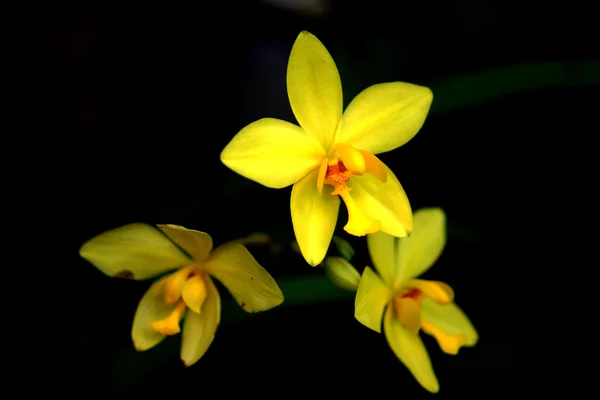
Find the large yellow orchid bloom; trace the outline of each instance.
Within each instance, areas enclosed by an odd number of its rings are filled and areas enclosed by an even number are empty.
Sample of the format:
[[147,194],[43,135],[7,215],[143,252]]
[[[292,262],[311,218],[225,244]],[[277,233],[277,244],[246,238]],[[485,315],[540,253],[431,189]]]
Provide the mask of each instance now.
[[222,151],[221,160],[226,166],[241,175],[270,188],[283,188],[293,184],[291,199],[291,214],[296,238],[303,256],[310,265],[315,266],[322,262],[329,246],[336,225],[341,197],[347,207],[349,218],[344,228],[350,234],[360,236],[381,230],[397,237],[406,237],[412,230],[412,213],[408,199],[396,176],[375,155],[393,150],[409,141],[421,128],[431,105],[432,94],[429,88],[402,82],[385,83],[372,86],[357,95],[342,114],[343,103],[341,82],[336,65],[325,47],[314,35],[304,31],[299,34],[292,48],[287,71],[287,89],[291,107],[300,126],[272,118],[265,118],[252,123],[241,130]]
[[367,236],[368,246],[373,263],[379,275],[367,266],[363,272],[355,300],[355,316],[358,321],[377,332],[381,332],[382,318],[384,332],[390,347],[411,372],[418,382],[427,390],[434,393],[439,391],[439,384],[426,349],[418,334],[420,329],[435,338],[443,351],[449,354],[457,354],[461,346],[474,346],[478,340],[478,334],[466,315],[453,301],[454,293],[450,286],[442,282],[415,279],[433,265],[440,255],[445,245],[446,239],[445,214],[440,208],[419,209],[414,215],[414,229],[410,238],[399,239],[381,232]]
[[158,225],[159,230],[147,224],[134,223],[100,234],[87,242],[80,248],[80,255],[108,276],[116,276],[142,280],[151,278],[168,271],[175,271],[153,283],[141,299],[134,317],[131,335],[136,349],[142,351],[152,348],[166,337],[180,332],[180,321],[184,319],[180,357],[186,366],[196,363],[205,353],[212,342],[220,320],[220,296],[211,278],[215,277],[225,285],[244,310],[248,312],[264,311],[279,305],[283,300],[283,294],[271,276],[253,257],[243,245],[238,242],[227,243],[213,250],[213,239],[206,233],[174,225]]

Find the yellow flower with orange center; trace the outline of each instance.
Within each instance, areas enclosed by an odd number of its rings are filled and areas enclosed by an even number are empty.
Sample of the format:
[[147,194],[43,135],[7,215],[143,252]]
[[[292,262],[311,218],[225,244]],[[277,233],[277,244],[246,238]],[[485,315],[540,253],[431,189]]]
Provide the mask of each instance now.
[[306,261],[314,267],[322,262],[330,244],[337,221],[341,197],[348,209],[348,221],[344,228],[349,234],[363,236],[380,230],[397,237],[407,237],[412,229],[412,213],[408,199],[396,176],[375,155],[393,150],[409,141],[421,129],[432,102],[432,91],[425,87],[402,82],[383,83],[369,87],[354,98],[342,114],[343,100],[340,77],[334,61],[322,43],[310,33],[302,31],[292,47],[287,70],[287,88],[289,100],[299,126],[278,119],[266,118],[254,122],[243,128],[222,151],[221,160],[226,166],[241,175],[270,188],[282,188],[293,185],[291,197],[291,216],[298,245]]
[[[158,229],[147,224],[133,223],[101,234],[89,240],[80,248],[80,255],[90,262],[106,275],[142,280],[151,278],[169,271],[175,271],[154,282],[141,299],[135,314],[131,334],[135,348],[139,351],[150,349],[159,343],[167,336],[182,332],[181,358],[186,366],[191,366],[203,356],[212,342],[220,320],[221,310],[220,296],[211,278],[216,278],[226,287],[244,310],[248,312],[264,311],[279,305],[283,300],[283,294],[271,276],[254,258],[240,241],[226,243],[213,250],[213,239],[206,233],[174,225],[158,225]],[[183,330],[179,325],[183,319]]]
[[[478,334],[466,315],[453,301],[454,293],[451,287],[442,282],[416,279],[436,262],[445,245],[446,239],[445,214],[440,208],[419,209],[414,215],[414,229],[410,238],[400,239],[381,232],[367,236],[368,246],[372,261],[379,274],[375,273],[370,267],[366,267],[361,277],[355,300],[355,316],[358,321],[377,332],[381,332],[382,318],[384,333],[391,348],[397,356],[406,366],[421,385],[430,392],[438,392],[439,384],[427,352],[419,336],[420,329],[434,337],[444,352],[450,354],[457,354],[461,346],[474,346],[478,340]],[[347,265],[342,276],[350,276]]]

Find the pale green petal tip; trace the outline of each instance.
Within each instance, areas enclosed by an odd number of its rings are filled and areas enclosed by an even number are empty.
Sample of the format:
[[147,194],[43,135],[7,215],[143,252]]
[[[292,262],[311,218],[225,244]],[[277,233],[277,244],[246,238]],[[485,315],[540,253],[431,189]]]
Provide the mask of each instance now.
[[92,238],[87,241],[80,247],[79,251],[79,255],[86,260],[92,263],[93,263],[93,260],[97,254],[97,253],[94,249],[94,242],[98,235],[97,236]]
[[415,216],[419,214],[428,214],[429,218],[435,218],[439,220],[441,220],[445,222],[446,219],[446,215],[444,210],[440,207],[434,206],[436,207],[427,207],[421,208],[415,211],[414,214]]
[[306,257],[305,255],[305,261],[312,267],[316,267],[320,265],[323,262],[322,258],[318,258],[313,256]]
[[282,304],[285,299],[283,293],[279,287],[273,279],[273,281],[276,287],[270,295],[270,301],[265,304],[264,308],[253,311],[249,311],[242,307],[247,312],[254,313],[267,311],[272,309]]
[[477,345],[479,341],[480,337],[478,332],[475,328],[471,321],[469,319],[470,325],[470,331],[466,334],[466,338],[464,346],[467,347],[473,347]]
[[79,250],[79,255],[107,276],[141,280],[151,278],[190,262],[190,258],[184,253],[156,227],[145,223],[130,223],[98,234],[84,243]]
[[162,340],[155,343],[149,343],[151,342],[141,344],[137,342],[136,341],[136,340],[132,338],[133,345],[135,350],[138,352],[143,352],[149,350],[153,348],[162,342]]
[[424,386],[425,389],[434,394],[439,392],[440,388],[439,382],[438,382],[436,378],[435,382],[433,382],[430,384],[426,386]]
[[91,264],[97,269],[107,276],[116,278],[133,279],[137,278],[133,272],[133,271],[125,269],[115,273],[109,273],[106,269],[101,267],[102,263],[104,259],[103,252],[99,252],[94,250],[94,244],[92,238],[91,240],[83,244],[79,251],[80,256]]
[[347,260],[341,257],[327,257],[324,262],[325,270],[328,277],[335,285],[345,290],[356,292],[358,288],[360,280],[360,274]]
[[426,96],[424,97],[428,98],[430,103],[432,103],[433,99],[433,93],[430,87],[425,87],[426,91]]
[[89,256],[90,256],[88,253],[87,242],[80,247],[80,248],[78,252],[80,256],[81,257],[88,261],[90,261]]
[[303,39],[307,38],[308,39],[316,38],[313,34],[306,30],[302,30],[298,35],[296,40]]
[[414,86],[418,86],[423,89],[422,90],[423,96],[422,95],[422,100],[426,105],[427,103],[427,108],[425,112],[427,115],[429,112],[429,110],[433,101],[433,93],[431,89],[431,88],[424,86],[416,85]]

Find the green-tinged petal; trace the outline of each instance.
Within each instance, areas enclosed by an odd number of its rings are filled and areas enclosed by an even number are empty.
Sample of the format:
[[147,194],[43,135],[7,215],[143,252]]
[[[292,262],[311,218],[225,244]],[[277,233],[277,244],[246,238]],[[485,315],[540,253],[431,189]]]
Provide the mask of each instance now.
[[358,271],[345,259],[341,257],[326,257],[324,262],[326,274],[335,285],[343,289],[351,291],[357,291],[361,276]]
[[386,283],[393,288],[396,275],[396,267],[398,263],[398,255],[397,251],[398,247],[398,241],[403,240],[381,231],[367,235],[367,243],[370,256],[374,267]]
[[235,136],[223,150],[220,157],[223,164],[238,174],[271,188],[281,188],[286,187],[296,182],[320,164],[325,155],[325,150],[317,143],[310,139],[308,135],[298,126],[281,120],[270,118],[264,118],[248,125]]
[[388,180],[384,183],[373,175],[368,173],[361,176],[354,176],[347,182],[347,186],[353,189],[348,193],[358,208],[368,217],[381,223],[380,230],[397,237],[405,237],[410,234],[412,227],[412,213],[410,204],[405,192],[399,181],[390,169],[386,165]]
[[152,323],[167,318],[175,308],[176,304],[167,305],[164,300],[164,285],[169,276],[167,276],[153,283],[143,296],[136,310],[134,317],[131,334],[134,346],[139,351],[144,351],[153,347],[162,341],[166,336],[152,329]]
[[308,32],[303,31],[298,36],[292,48],[287,69],[287,85],[288,95],[293,112],[298,122],[307,133],[325,148],[329,149],[342,115],[343,102],[341,82],[336,65],[326,48],[316,37]]
[[323,188],[322,194],[319,194],[317,187],[317,175],[320,170],[316,169],[293,186],[291,197],[291,213],[295,236],[302,254],[307,262],[312,266],[316,266],[322,262],[330,245],[338,218],[340,200],[338,196],[331,195],[331,189],[328,185]]
[[204,232],[188,229],[182,226],[167,224],[157,226],[164,232],[164,233],[182,248],[198,262],[204,261],[209,255],[213,245],[213,241],[210,235]]
[[385,314],[384,323],[384,330],[388,343],[395,354],[409,370],[418,382],[427,390],[433,393],[439,392],[439,384],[426,349],[420,337],[405,326],[395,317],[393,307],[388,307]]
[[415,279],[406,282],[403,286],[412,289],[416,289],[420,295],[428,298],[440,304],[448,304],[454,300],[454,289],[445,282],[438,281]]
[[205,270],[221,282],[230,292],[243,309],[248,312],[255,312],[267,310],[280,304],[283,300],[283,294],[275,281],[267,271],[259,264],[245,247],[238,243],[227,243],[215,249],[204,265]]
[[439,208],[426,208],[418,210],[414,213],[413,222],[413,231],[411,236],[401,240],[398,244],[399,260],[397,281],[404,282],[422,274],[432,266],[437,260],[441,254],[446,242],[446,219],[444,211]]
[[108,276],[124,277],[141,280],[153,277],[170,270],[189,264],[192,260],[155,227],[141,223],[133,223],[103,233],[87,241],[79,250],[79,254]]
[[220,321],[221,309],[221,303],[219,294],[215,286],[209,276],[204,277],[207,288],[207,296],[202,306],[200,314],[188,309],[183,325],[180,357],[186,367],[190,366],[197,362],[205,353],[213,340]]
[[181,292],[181,296],[187,306],[193,311],[200,314],[203,303],[206,299],[208,291],[207,286],[206,280],[201,274],[197,274],[188,278],[184,284]]
[[359,149],[376,154],[387,152],[402,146],[415,136],[422,126],[428,113],[433,97],[430,88],[402,82],[393,82],[374,85],[366,89],[354,98],[345,111],[336,138],[336,143],[348,143]]
[[381,323],[385,307],[389,302],[393,295],[392,291],[370,267],[366,267],[363,272],[359,285],[355,300],[355,318],[361,323],[367,327],[379,333],[381,332]]
[[461,346],[474,346],[478,341],[479,336],[473,325],[467,316],[461,308],[453,302],[445,305],[439,304],[428,298],[423,298],[421,305],[421,311],[422,323],[431,324],[435,329],[423,329],[428,333],[435,337],[443,351],[450,354],[456,354]]

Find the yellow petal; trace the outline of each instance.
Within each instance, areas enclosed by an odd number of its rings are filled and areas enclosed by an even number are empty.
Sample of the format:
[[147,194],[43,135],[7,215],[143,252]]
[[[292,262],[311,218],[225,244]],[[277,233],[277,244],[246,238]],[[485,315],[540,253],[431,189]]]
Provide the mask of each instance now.
[[181,296],[187,305],[193,312],[197,313],[201,313],[201,308],[206,298],[207,294],[207,288],[205,280],[206,278],[199,274],[194,276],[193,276],[186,280],[182,290]]
[[169,276],[167,276],[153,283],[143,296],[140,301],[135,313],[132,328],[131,334],[134,346],[138,351],[144,351],[153,347],[162,341],[166,336],[158,332],[151,327],[153,323],[169,317],[175,308],[176,304],[167,305],[164,301],[164,285]]
[[372,174],[367,174],[360,176],[354,176],[346,183],[352,190],[348,193],[355,203],[366,216],[381,223],[380,230],[397,237],[406,237],[412,231],[412,214],[409,201],[399,181],[390,169],[386,165],[387,179],[385,183]]
[[454,292],[452,288],[447,284],[443,282],[426,280],[415,279],[407,282],[406,286],[410,288],[414,288],[419,290],[425,296],[440,304],[447,304],[453,301],[454,297]]
[[221,307],[220,296],[215,286],[210,277],[206,276],[205,280],[207,291],[207,296],[202,306],[201,313],[196,313],[188,309],[183,326],[180,357],[186,367],[190,366],[197,362],[205,353],[212,342],[220,321]]
[[423,326],[423,330],[435,337],[443,351],[450,354],[456,354],[461,345],[468,346],[474,346],[478,341],[479,336],[473,325],[467,316],[461,308],[453,302],[445,305],[439,304],[428,298],[423,298],[421,305],[422,323],[429,324],[437,329],[436,330]]
[[391,290],[370,267],[366,267],[363,272],[358,288],[355,300],[355,318],[361,323],[367,327],[379,333],[381,332],[381,323],[385,307],[391,299],[393,294]]
[[175,272],[169,275],[168,279],[165,283],[164,292],[164,300],[166,304],[171,304],[177,301],[180,297],[186,281],[191,273],[195,267],[194,264],[186,267],[182,268]]
[[394,299],[394,305],[396,316],[400,322],[412,332],[417,335],[419,331],[421,323],[420,308],[417,302],[411,298],[407,297],[404,298],[399,296]]
[[80,256],[87,260],[107,276],[117,276],[140,280],[150,278],[170,270],[189,264],[192,260],[155,227],[141,223],[133,223],[103,233],[87,241],[79,250]]
[[460,349],[465,343],[465,337],[462,335],[449,335],[445,333],[435,326],[427,322],[422,322],[422,330],[436,339],[442,351],[448,354],[452,355],[456,355]]
[[349,194],[349,190],[339,190],[337,189],[332,193],[339,194],[345,204],[348,215],[348,220],[344,228],[345,231],[350,234],[359,237],[376,232],[381,228],[381,222],[370,217],[365,213]]
[[385,314],[384,323],[384,330],[388,343],[395,354],[409,370],[418,382],[427,390],[433,393],[439,392],[439,384],[426,349],[420,337],[412,332],[397,319],[394,314],[393,307],[388,307]]
[[184,316],[187,309],[186,303],[184,301],[180,301],[175,307],[172,313],[167,317],[161,320],[154,321],[151,325],[154,330],[161,334],[166,335],[175,335],[181,331],[179,323]]
[[295,183],[319,165],[326,154],[324,149],[310,138],[300,127],[281,120],[270,118],[264,118],[248,125],[235,136],[223,150],[220,157],[223,164],[238,174],[271,188],[283,188]]
[[381,160],[371,153],[361,150],[360,151],[361,155],[362,155],[365,162],[365,171],[372,174],[385,184],[387,181],[387,172],[385,164]]
[[404,239],[399,239],[386,233],[381,231],[367,235],[367,243],[372,262],[377,271],[383,279],[390,287],[394,287],[395,278],[397,274],[396,271],[396,267],[398,263],[398,256],[397,249],[399,240],[406,240]]
[[255,312],[267,310],[280,304],[283,300],[283,295],[277,284],[271,276],[254,258],[243,245],[236,243],[227,243],[214,250],[204,266],[205,270],[221,282],[230,292],[244,310],[248,312]]
[[163,224],[161,225],[157,225],[164,233],[198,262],[204,261],[209,255],[213,245],[213,241],[210,235],[204,232],[188,229],[182,226],[167,224]]
[[346,290],[353,291],[357,290],[361,277],[358,271],[345,259],[341,257],[326,257],[324,262],[326,273],[332,282],[337,286]]
[[393,82],[374,85],[366,89],[354,98],[345,111],[336,138],[336,143],[348,143],[361,150],[365,150],[374,154],[384,153],[402,146],[415,136],[422,126],[428,113],[433,97],[431,90],[425,87],[402,82]]
[[366,161],[363,155],[363,151],[358,150],[352,146],[344,143],[342,143],[335,147],[335,149],[342,161],[345,167],[354,174],[358,174],[360,175],[364,173],[366,168]]
[[399,248],[398,281],[404,282],[420,275],[430,268],[437,260],[442,252],[446,242],[446,219],[444,211],[439,208],[426,208],[418,210],[414,213],[413,226],[413,231],[411,236],[403,240],[399,241]]
[[291,213],[295,236],[302,254],[307,262],[312,266],[316,266],[322,262],[330,245],[337,221],[339,210],[340,197],[331,195],[331,188],[328,184],[319,195],[317,186],[317,176],[320,169],[316,169],[293,186],[291,197]]
[[321,163],[317,176],[317,185],[318,195],[322,195],[323,188],[325,175],[326,175],[328,167],[328,159],[324,158]]
[[288,95],[293,112],[300,125],[307,133],[325,148],[329,150],[342,115],[343,102],[341,82],[337,68],[330,54],[321,42],[313,35],[303,30],[298,36],[292,48],[287,69],[287,85]]

